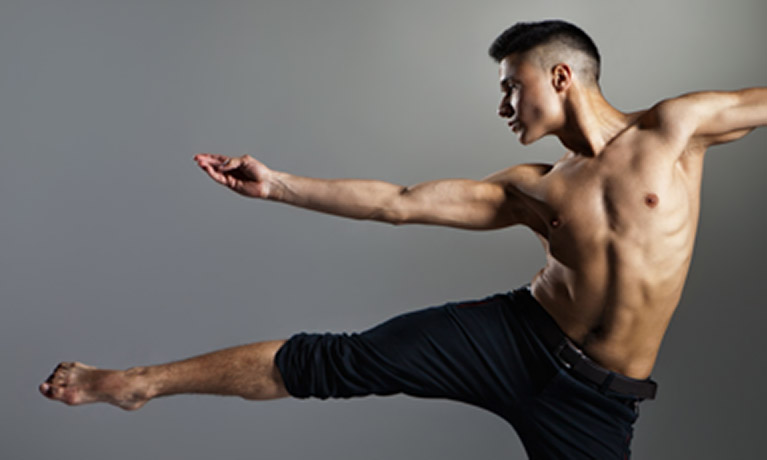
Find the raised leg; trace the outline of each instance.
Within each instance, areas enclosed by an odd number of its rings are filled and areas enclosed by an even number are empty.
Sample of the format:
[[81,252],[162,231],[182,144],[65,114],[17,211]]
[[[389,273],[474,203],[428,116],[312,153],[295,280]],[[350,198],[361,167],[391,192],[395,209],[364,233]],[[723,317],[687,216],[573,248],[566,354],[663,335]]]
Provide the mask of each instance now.
[[251,400],[275,399],[289,396],[283,384],[281,375],[274,364],[274,356],[285,340],[257,343],[225,349],[177,362],[154,366],[132,368],[124,371],[99,369],[79,363],[61,363],[39,389],[44,396],[72,405],[100,402],[105,402],[127,410],[136,410],[155,397],[189,393],[239,396]]

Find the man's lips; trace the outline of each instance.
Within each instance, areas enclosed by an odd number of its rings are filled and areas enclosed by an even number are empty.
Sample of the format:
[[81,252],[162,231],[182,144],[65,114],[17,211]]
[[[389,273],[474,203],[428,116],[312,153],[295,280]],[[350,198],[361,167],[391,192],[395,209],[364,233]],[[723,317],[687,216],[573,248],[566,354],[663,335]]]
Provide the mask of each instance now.
[[510,120],[508,123],[509,128],[514,132],[518,131],[521,127],[521,122],[520,124],[519,120]]

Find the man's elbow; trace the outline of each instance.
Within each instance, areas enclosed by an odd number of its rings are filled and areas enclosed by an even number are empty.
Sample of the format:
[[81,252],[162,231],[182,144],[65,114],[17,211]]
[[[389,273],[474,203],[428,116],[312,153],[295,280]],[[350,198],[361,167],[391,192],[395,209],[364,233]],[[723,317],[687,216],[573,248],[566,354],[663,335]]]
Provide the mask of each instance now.
[[410,192],[410,187],[401,187],[396,194],[372,211],[365,219],[371,220],[398,226],[410,223],[411,216],[407,208],[407,202]]
[[385,222],[395,226],[399,226],[413,222],[414,217],[412,212],[413,198],[412,194],[413,188],[408,186],[401,186],[396,195],[390,201],[385,211],[386,217]]
[[368,220],[371,220],[388,224],[395,226],[400,226],[411,222],[406,218],[402,213],[396,212],[390,209],[376,211]]

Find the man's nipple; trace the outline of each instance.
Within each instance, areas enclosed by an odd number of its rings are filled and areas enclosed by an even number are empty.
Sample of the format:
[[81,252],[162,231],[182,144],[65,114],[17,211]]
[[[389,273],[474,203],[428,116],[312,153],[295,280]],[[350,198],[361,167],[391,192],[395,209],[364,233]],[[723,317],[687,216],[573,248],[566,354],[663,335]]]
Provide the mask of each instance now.
[[658,205],[659,201],[659,197],[654,193],[648,193],[645,197],[644,201],[647,206],[651,208],[655,208]]

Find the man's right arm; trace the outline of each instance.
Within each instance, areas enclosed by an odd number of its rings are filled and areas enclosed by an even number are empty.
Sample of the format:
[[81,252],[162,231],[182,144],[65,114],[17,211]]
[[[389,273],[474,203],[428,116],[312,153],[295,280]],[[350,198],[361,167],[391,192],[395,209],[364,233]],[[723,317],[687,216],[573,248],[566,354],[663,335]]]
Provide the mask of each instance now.
[[497,174],[485,180],[450,179],[427,182],[410,187],[405,187],[381,181],[354,179],[318,179],[298,176],[272,170],[250,156],[235,158],[205,154],[195,157],[198,164],[216,181],[245,196],[273,200],[312,210],[348,218],[380,221],[398,225],[412,223],[447,226],[468,229],[496,229],[519,223],[522,212],[520,200],[509,192],[508,182],[509,174]]

